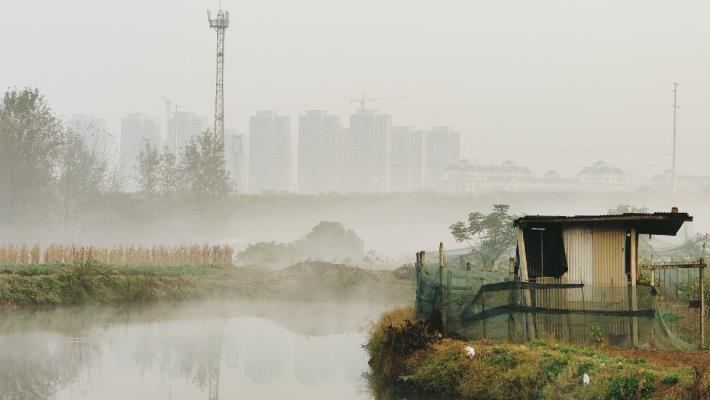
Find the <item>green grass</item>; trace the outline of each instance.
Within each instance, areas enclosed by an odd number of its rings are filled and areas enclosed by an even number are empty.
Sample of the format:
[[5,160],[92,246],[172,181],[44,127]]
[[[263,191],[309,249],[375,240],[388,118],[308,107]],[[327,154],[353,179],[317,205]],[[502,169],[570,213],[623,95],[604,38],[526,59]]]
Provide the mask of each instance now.
[[112,303],[146,301],[174,301],[212,297],[236,297],[308,300],[342,300],[355,298],[374,301],[385,299],[408,300],[414,292],[411,280],[397,279],[392,272],[363,270],[358,268],[321,263],[315,268],[304,267],[279,271],[255,267],[178,265],[170,266],[137,265],[115,266],[96,263],[70,265],[0,265],[0,305],[44,305],[98,303]]
[[4,266],[0,267],[0,304],[6,305],[102,303],[181,299],[190,294],[196,281],[185,272],[177,269],[171,274],[146,273],[131,268],[121,269],[99,264],[77,264],[75,265],[50,265]]
[[[384,379],[402,390],[423,394],[445,394],[456,399],[600,399],[697,399],[699,389],[695,382],[692,368],[675,368],[652,364],[642,358],[628,358],[606,354],[602,350],[546,342],[538,340],[526,344],[494,343],[487,341],[467,341],[449,338],[441,338],[415,351],[395,353],[387,352],[384,346],[367,347],[371,358],[372,375]],[[404,321],[415,319],[413,309],[399,309],[390,314],[385,314],[370,334],[370,342],[382,343],[382,327],[392,320],[397,321],[394,326],[402,329],[407,326]],[[382,365],[396,365],[401,366],[394,377],[391,371],[381,371]],[[469,359],[464,351],[465,346],[473,346],[476,351],[475,359]],[[582,378],[585,373],[591,377],[591,383],[587,385],[582,384]],[[399,354],[402,359],[390,360],[386,364],[376,360],[395,357]]]

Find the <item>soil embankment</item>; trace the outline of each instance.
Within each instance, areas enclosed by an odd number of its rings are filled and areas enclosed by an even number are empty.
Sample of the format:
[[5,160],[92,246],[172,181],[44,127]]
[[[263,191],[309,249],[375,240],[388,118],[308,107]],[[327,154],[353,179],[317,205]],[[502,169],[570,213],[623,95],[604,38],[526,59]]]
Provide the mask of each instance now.
[[373,328],[367,346],[373,372],[371,382],[386,390],[462,399],[707,399],[710,394],[710,359],[702,352],[691,353],[587,348],[537,341],[521,344],[463,340],[444,337],[428,328],[424,322],[416,320],[412,308],[402,308],[386,313]]

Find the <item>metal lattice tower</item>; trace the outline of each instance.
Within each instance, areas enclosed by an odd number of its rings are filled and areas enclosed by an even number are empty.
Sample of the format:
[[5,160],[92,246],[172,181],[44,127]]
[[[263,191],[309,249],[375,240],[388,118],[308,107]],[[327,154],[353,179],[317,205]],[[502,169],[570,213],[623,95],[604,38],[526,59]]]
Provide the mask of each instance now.
[[214,16],[208,9],[208,19],[210,27],[217,32],[216,82],[215,106],[214,125],[214,133],[220,144],[224,145],[224,84],[223,80],[224,66],[224,41],[225,31],[229,24],[229,12],[220,8]]

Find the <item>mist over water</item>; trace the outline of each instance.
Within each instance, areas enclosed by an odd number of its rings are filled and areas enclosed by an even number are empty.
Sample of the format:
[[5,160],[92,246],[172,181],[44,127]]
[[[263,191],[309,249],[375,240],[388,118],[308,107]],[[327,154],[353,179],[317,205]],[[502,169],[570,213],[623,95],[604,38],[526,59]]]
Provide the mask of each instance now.
[[63,399],[136,399],[255,398],[366,399],[372,397],[363,374],[368,371],[367,356],[362,348],[370,322],[393,304],[376,304],[358,302],[332,303],[258,302],[240,301],[121,307],[76,307],[61,309],[20,310],[7,312],[0,323],[0,357],[3,361],[0,372],[4,398]]

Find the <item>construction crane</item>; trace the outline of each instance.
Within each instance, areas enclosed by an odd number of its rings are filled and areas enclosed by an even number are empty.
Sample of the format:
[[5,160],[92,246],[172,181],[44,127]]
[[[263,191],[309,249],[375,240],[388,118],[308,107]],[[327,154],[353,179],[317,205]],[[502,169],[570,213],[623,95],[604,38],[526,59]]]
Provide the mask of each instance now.
[[366,105],[366,103],[374,101],[389,100],[394,100],[407,98],[404,96],[387,97],[371,98],[366,98],[364,93],[365,92],[361,93],[361,97],[356,99],[351,99],[350,102],[351,104],[356,102],[360,104],[360,110],[364,110]]
[[169,100],[161,96],[162,100],[166,103],[166,142],[168,139],[168,129],[170,114],[174,109],[173,118],[174,116],[174,141],[173,146],[175,152],[177,153],[178,147],[177,121],[177,117],[179,110],[181,107],[180,105],[174,104]]

